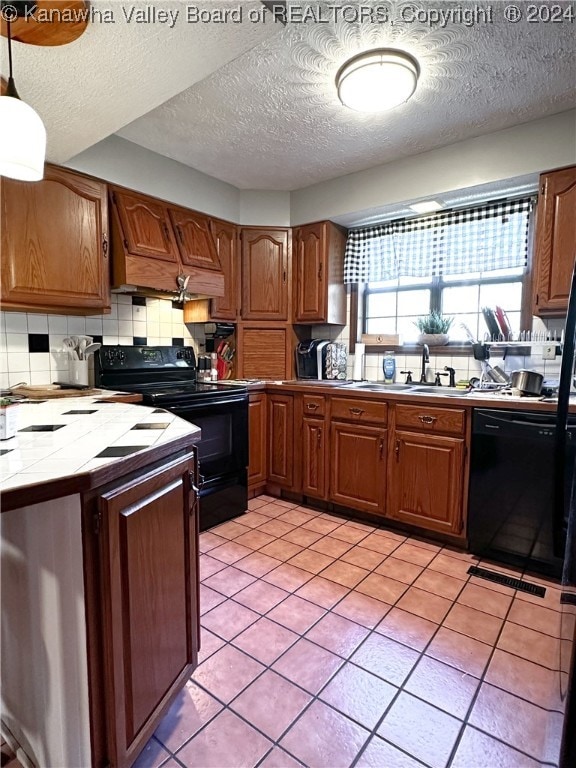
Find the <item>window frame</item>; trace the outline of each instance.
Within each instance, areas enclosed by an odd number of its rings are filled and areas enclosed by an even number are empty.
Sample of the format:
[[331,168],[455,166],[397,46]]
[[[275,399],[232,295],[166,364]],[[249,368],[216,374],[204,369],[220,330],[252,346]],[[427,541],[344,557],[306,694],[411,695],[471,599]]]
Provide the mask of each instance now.
[[430,306],[428,311],[442,313],[442,293],[445,288],[514,283],[520,282],[522,286],[521,317],[521,326],[524,327],[524,317],[523,312],[524,308],[528,269],[524,268],[522,275],[485,277],[477,279],[466,279],[454,281],[445,281],[441,275],[433,277],[431,282],[408,285],[382,289],[369,289],[369,283],[364,284],[362,292],[362,308],[361,323],[362,333],[367,333],[367,307],[368,297],[375,294],[408,292],[414,290],[430,290]]

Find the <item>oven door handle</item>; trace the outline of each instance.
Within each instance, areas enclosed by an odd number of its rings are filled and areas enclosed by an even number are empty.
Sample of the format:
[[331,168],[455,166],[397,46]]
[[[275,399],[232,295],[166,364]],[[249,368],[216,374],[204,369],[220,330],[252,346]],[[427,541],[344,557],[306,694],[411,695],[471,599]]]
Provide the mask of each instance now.
[[190,402],[183,405],[162,406],[164,407],[177,415],[184,413],[192,413],[200,410],[204,410],[208,407],[220,409],[223,406],[236,405],[248,400],[247,395],[231,397],[208,400],[200,400],[200,395],[197,402]]

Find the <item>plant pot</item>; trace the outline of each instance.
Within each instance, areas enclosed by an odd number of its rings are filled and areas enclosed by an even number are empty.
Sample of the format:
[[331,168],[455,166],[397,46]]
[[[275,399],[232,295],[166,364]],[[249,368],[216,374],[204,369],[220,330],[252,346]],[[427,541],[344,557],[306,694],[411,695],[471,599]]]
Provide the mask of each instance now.
[[446,345],[449,340],[449,334],[429,334],[423,333],[418,336],[418,344],[426,344],[429,346],[439,346]]

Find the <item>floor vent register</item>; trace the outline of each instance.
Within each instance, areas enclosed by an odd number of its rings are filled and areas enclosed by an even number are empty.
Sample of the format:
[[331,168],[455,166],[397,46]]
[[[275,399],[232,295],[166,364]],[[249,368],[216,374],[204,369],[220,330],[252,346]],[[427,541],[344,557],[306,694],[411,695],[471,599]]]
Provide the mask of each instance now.
[[471,566],[468,570],[468,574],[521,591],[543,598],[547,591],[544,587],[537,585],[496,572],[475,566]]

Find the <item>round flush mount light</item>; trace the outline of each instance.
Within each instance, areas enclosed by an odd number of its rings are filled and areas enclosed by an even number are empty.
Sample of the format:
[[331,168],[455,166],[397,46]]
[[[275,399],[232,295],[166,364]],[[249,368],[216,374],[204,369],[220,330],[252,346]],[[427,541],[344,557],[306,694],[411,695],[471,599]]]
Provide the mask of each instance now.
[[415,91],[420,71],[418,63],[413,57],[402,51],[387,48],[368,51],[349,59],[339,70],[336,76],[336,84],[340,101],[346,106],[356,111],[373,112],[389,110],[408,100]]

